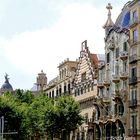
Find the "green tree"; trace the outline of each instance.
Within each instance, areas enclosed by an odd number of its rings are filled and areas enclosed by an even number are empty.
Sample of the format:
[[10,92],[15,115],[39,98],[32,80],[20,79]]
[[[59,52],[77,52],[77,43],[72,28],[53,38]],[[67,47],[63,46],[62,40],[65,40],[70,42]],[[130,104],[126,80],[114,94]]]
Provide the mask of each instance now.
[[[0,96],[0,117],[3,116],[4,116],[5,123],[4,124],[5,128],[4,126],[5,129],[3,130],[6,132],[17,132],[17,134],[15,135],[6,135],[4,136],[8,138],[9,137],[10,137],[14,139],[14,140],[18,140],[21,135],[22,135],[21,131],[21,127],[19,126],[21,126],[22,118],[21,114],[19,114],[22,112],[20,108],[19,110],[19,104],[16,102],[14,97],[12,96],[9,95],[11,94],[8,94],[4,96]],[[19,111],[20,109],[20,112]]]
[[53,103],[53,106],[48,107],[48,109],[46,113],[46,123],[47,128],[48,126],[50,127],[46,129],[49,130],[50,134],[54,136],[55,135],[59,136],[62,140],[66,140],[69,139],[70,132],[78,128],[78,126],[82,124],[83,118],[80,114],[80,109],[78,104],[72,97],[68,96],[60,96],[62,97],[58,97]]
[[16,97],[17,101],[22,102],[26,102],[24,103],[31,104],[33,102],[34,98],[34,96],[31,91],[28,90],[26,91],[19,89],[18,89],[14,92],[15,96],[15,99]]
[[42,136],[45,136],[46,135],[45,118],[45,113],[48,105],[50,101],[50,100],[47,96],[41,95],[40,96],[36,96],[34,99],[34,100],[30,105],[27,112],[27,115],[24,120],[23,126],[26,131],[27,132],[29,136],[33,137],[37,137],[35,138],[38,139]]

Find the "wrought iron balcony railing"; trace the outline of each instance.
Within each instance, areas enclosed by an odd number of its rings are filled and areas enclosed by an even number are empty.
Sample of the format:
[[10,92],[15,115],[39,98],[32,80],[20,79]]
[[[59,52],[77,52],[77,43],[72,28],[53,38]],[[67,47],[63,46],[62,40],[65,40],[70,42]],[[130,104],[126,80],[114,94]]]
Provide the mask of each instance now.
[[137,128],[130,128],[132,129],[128,129],[128,134],[129,136],[133,136],[137,135]]
[[130,85],[138,83],[137,82],[137,78],[138,77],[134,76],[130,78],[129,79],[129,83]]
[[129,108],[131,108],[137,106],[137,100],[135,99],[133,99],[129,101]]

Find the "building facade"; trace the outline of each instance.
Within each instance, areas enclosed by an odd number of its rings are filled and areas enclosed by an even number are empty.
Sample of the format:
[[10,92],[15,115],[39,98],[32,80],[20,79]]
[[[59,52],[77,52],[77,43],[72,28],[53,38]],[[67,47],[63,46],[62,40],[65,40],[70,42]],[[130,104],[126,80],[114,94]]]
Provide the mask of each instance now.
[[[100,137],[99,123],[97,122],[96,122],[93,124],[92,124],[93,120],[97,121],[100,116],[99,108],[96,102],[97,102],[97,86],[98,68],[98,64],[101,63],[99,62],[104,63],[104,55],[98,54],[99,55],[91,53],[90,53],[89,49],[87,45],[87,41],[83,41],[81,45],[81,48],[79,60],[77,67],[76,73],[74,81],[73,90],[73,96],[78,103],[79,101],[82,116],[84,116],[85,120],[85,121],[82,126],[81,125],[77,131],[76,129],[75,138],[74,140],[89,140],[95,137],[93,134],[93,130],[91,128],[91,124],[95,128],[94,130],[96,131],[96,138],[100,139],[101,135]],[[97,114],[94,116],[95,112]]]
[[54,99],[55,98],[59,96],[66,95],[72,95],[72,85],[74,80],[74,76],[76,71],[78,60],[76,61],[70,61],[67,57],[67,59],[63,61],[65,62],[60,63],[58,67],[59,71],[59,75],[50,81],[44,89],[45,94],[49,97]]
[[128,109],[127,97],[128,95],[128,83],[129,63],[128,59],[129,43],[129,31],[127,27],[128,27],[129,22],[127,23],[126,24],[126,20],[123,19],[127,17],[128,4],[127,4],[123,7],[122,11],[117,20],[115,23],[112,22],[111,17],[111,13],[110,11],[112,8],[111,4],[108,4],[107,8],[108,10],[108,18],[106,24],[104,25],[105,33],[105,65],[101,65],[99,70],[98,85],[98,90],[99,88],[98,96],[102,99],[103,107],[99,109],[102,113],[101,117],[102,116],[101,120],[99,119],[100,123],[102,121],[101,134],[102,132],[102,139],[124,138],[127,134],[127,119],[128,113],[127,115]]
[[130,27],[129,25],[130,33],[130,49],[129,54],[130,52],[129,59],[129,92],[128,101],[129,99],[128,105],[129,109],[128,128],[128,134],[131,138],[131,136],[135,137],[136,140],[139,140],[140,138],[140,94],[139,96],[140,88],[140,1],[138,0],[134,0],[129,4],[130,10]]
[[72,136],[72,140],[108,140],[115,139],[122,140],[120,139],[133,140],[140,140],[140,95],[138,94],[140,91],[140,0],[134,0],[126,3],[122,9],[122,10],[115,22],[112,21],[111,16],[111,11],[112,7],[110,3],[107,5],[108,15],[107,21],[103,27],[105,30],[105,55],[99,55],[90,53],[89,49],[87,46],[87,41],[82,42],[81,47],[80,56],[77,61],[71,61],[68,59],[61,63],[58,67],[59,71],[59,75],[48,83],[43,90],[49,98],[55,98],[62,95],[69,95],[74,97],[76,101],[80,103],[81,113],[85,117],[85,121],[82,126],[79,127]]

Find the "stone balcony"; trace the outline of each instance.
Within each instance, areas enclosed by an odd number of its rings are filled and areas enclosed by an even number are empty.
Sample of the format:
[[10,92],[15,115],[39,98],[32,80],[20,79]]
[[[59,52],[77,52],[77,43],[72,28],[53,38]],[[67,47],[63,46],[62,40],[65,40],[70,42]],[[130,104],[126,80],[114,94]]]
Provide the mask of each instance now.
[[120,59],[124,61],[125,60],[128,58],[128,52],[127,51],[124,51],[120,52]]
[[108,87],[109,85],[110,87],[110,80],[107,79],[103,81],[104,86]]
[[120,79],[122,80],[126,80],[128,77],[128,72],[121,72],[120,75]]
[[110,103],[111,98],[108,96],[106,96],[102,98],[103,103],[108,104]]
[[120,90],[119,89],[115,89],[114,93],[112,95],[113,101],[115,101],[119,98],[121,98]]
[[114,74],[113,76],[112,74],[112,80],[114,83],[118,83],[120,80],[120,78],[118,74]]
[[99,65],[98,63],[98,69],[100,70],[106,65],[104,63],[100,63]]
[[115,45],[114,42],[111,42],[111,43],[108,48],[112,51],[115,49]]
[[99,81],[97,84],[98,89],[99,88],[103,88],[104,86],[104,85],[103,81]]
[[133,63],[137,62],[137,54],[132,54],[131,56],[130,54],[129,61],[130,64]]

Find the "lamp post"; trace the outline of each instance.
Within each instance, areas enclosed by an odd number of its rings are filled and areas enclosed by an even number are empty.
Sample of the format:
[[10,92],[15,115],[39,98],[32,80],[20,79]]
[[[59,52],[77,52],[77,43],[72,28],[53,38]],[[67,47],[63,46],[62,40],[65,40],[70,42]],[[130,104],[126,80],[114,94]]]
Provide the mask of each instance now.
[[0,132],[1,140],[3,140],[4,127],[4,116],[3,116],[1,117],[0,118]]

